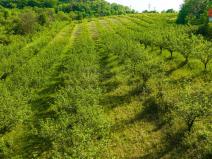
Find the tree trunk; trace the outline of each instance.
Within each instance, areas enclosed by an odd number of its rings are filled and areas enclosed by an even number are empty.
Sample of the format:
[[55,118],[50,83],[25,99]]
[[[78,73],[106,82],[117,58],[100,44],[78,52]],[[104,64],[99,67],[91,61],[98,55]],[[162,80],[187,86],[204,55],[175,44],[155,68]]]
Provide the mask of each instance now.
[[188,58],[190,57],[186,56],[185,59],[185,64],[189,63],[188,62]]
[[160,45],[160,54],[162,54],[163,50],[163,49]]
[[204,71],[208,70],[207,69],[207,66],[210,60],[208,60],[204,62]]
[[205,63],[204,65],[204,69],[206,72],[207,68],[207,64],[209,63]]
[[188,127],[188,131],[191,132],[193,126],[195,121],[195,117],[194,119],[188,121],[187,125]]
[[172,60],[173,56],[173,50],[169,50],[170,52],[170,57]]

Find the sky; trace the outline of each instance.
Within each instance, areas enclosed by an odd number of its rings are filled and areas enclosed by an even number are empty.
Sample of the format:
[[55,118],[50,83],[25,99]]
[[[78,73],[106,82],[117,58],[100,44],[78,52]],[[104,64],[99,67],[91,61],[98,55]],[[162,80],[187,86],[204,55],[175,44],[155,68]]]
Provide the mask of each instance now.
[[154,10],[160,11],[170,9],[172,8],[177,11],[180,9],[180,5],[182,4],[184,0],[105,0],[111,3],[115,2],[116,3],[131,7],[131,8],[136,10],[137,11],[142,12],[144,10],[149,10],[149,7],[152,10],[156,9]]

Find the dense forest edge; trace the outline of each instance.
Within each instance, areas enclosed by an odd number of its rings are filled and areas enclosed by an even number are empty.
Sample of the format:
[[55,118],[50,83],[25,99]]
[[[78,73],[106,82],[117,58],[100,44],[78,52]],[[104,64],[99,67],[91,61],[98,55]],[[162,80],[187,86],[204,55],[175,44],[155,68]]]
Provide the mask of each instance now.
[[109,159],[113,158],[146,159],[212,159],[212,153],[212,53],[212,24],[208,19],[208,10],[212,8],[212,0],[185,0],[179,12],[169,9],[160,13],[156,11],[146,11],[139,13],[125,6],[100,0],[0,0],[0,159],[41,159],[62,158],[66,159],[97,158]]
[[114,3],[111,4],[103,0],[19,0],[15,1],[11,0],[1,0],[0,3],[1,6],[12,9],[13,8],[22,9],[27,7],[36,8],[52,8],[54,9],[56,13],[61,12],[68,13],[70,18],[79,20],[80,19],[87,17],[102,16],[117,15],[129,13],[133,13],[136,12],[128,7]]

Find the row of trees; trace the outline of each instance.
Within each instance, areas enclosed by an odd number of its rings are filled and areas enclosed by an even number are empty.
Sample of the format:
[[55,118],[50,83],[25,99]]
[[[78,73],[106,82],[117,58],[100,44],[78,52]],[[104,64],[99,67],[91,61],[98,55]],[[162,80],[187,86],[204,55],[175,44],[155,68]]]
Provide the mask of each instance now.
[[83,1],[75,0],[29,0],[19,0],[15,1],[11,0],[0,0],[0,5],[7,8],[17,8],[21,9],[28,6],[29,7],[49,8],[53,8],[57,11],[69,12],[73,12],[81,16],[80,18],[88,17],[93,16],[98,16],[115,15],[120,14],[133,13],[134,11],[129,8],[115,3],[111,4],[103,0],[87,0]]
[[67,21],[76,20],[81,20],[87,17],[102,16],[123,14],[130,13],[134,13],[134,11],[124,6],[116,4],[115,3],[111,4],[103,0],[95,0],[91,1],[89,0],[83,1],[73,0],[75,1],[65,0],[23,0],[19,0],[15,1],[11,0],[0,0],[0,25],[1,23],[0,30],[1,34],[0,39],[0,43],[4,45],[8,45],[12,41],[7,37],[12,34],[16,34],[25,35],[34,33],[38,31],[42,30],[42,26],[46,26],[57,20],[69,20]]
[[[28,72],[25,70],[32,66],[30,66],[30,60],[33,66],[33,61],[39,53],[44,54],[48,52],[43,48],[47,47],[48,49],[48,44],[51,39],[64,27],[64,23],[54,25],[54,27],[48,30],[49,32],[46,30],[39,35],[36,36],[32,42],[27,44],[23,43],[22,49],[17,43],[22,43],[18,42],[12,45],[1,47],[0,48],[1,64],[0,68],[1,80],[0,82],[1,84],[0,88],[2,93],[0,98],[1,108],[0,116],[1,122],[0,126],[1,136],[9,132],[18,124],[26,117],[25,111],[28,110],[26,103],[22,101],[24,97],[23,91],[28,91],[30,86],[30,79],[25,80],[26,73],[24,76],[24,71],[22,73],[22,69]],[[7,81],[11,76],[15,81]],[[18,94],[20,95],[18,101],[17,99],[15,103],[15,99]],[[18,80],[21,78],[25,86]],[[10,85],[10,89],[13,89],[13,92],[10,91],[8,85]],[[21,96],[17,91],[19,91],[23,93]],[[14,106],[18,103],[19,106]],[[17,84],[18,83],[21,85],[17,86]],[[49,45],[50,48],[53,45]],[[15,88],[19,87],[19,89]]]
[[[101,153],[105,153],[103,149],[106,144],[109,126],[102,108],[99,103],[100,98],[102,98],[102,91],[99,85],[99,71],[98,55],[96,51],[95,44],[90,37],[86,23],[80,24],[75,31],[75,34],[72,34],[75,24],[66,25],[56,36],[54,34],[55,30],[50,30],[52,40],[45,34],[36,42],[31,42],[28,46],[23,48],[20,53],[16,52],[12,59],[15,71],[11,72],[10,76],[5,79],[0,81],[0,89],[2,90],[0,96],[1,109],[0,114],[0,158],[50,158],[54,157],[59,158],[100,158]],[[15,134],[8,138],[7,134],[13,131],[22,133]],[[40,46],[41,40],[47,39],[48,43]],[[3,61],[3,64],[7,64],[8,61]],[[16,130],[16,127],[20,127],[21,130]],[[21,66],[19,62],[24,62]],[[75,36],[71,38],[71,34]]]
[[[161,11],[161,13],[175,13],[177,12],[173,9],[169,9]],[[158,11],[154,10],[149,10],[151,11],[147,10],[145,10],[141,13],[160,13]]]
[[[146,49],[148,46],[153,47],[158,47],[160,50],[160,54],[165,49],[169,51],[170,53],[170,59],[174,58],[173,57],[173,53],[180,53],[185,59],[184,65],[188,63],[190,58],[194,58],[198,59],[203,63],[205,72],[207,69],[207,67],[210,62],[212,58],[212,43],[204,38],[203,36],[199,35],[197,35],[197,36],[193,34],[194,28],[189,26],[180,26],[176,25],[168,26],[168,27],[162,24],[164,22],[162,22],[160,27],[160,24],[151,24],[151,27],[142,28],[136,28],[136,27],[132,25],[128,25],[128,27],[138,32],[139,33],[135,35],[135,39],[140,41],[140,43],[144,45]],[[163,31],[165,28],[166,32]],[[142,30],[146,30],[144,31],[142,33]],[[146,25],[149,23],[145,24]]]
[[38,7],[42,7],[51,8],[56,7],[56,6],[58,2],[58,0],[15,0],[17,1],[11,0],[1,0],[0,3],[3,6],[7,8],[24,8],[25,6]]
[[77,2],[67,3],[63,3],[58,6],[58,10],[61,10],[65,12],[69,12],[73,11],[76,12],[81,12],[84,17],[91,16],[100,16],[117,15],[129,13],[134,13],[134,11],[127,7],[117,4],[114,3],[110,4],[108,2],[102,1],[87,1],[85,2]]
[[181,54],[185,59],[185,64],[189,63],[189,58],[196,58],[200,60],[204,65],[204,69],[206,72],[208,63],[211,61],[212,57],[212,43],[206,40],[201,36],[196,36],[192,34],[190,35],[186,33],[183,33],[181,29],[178,29],[178,27],[173,27],[167,28],[165,29],[170,31],[166,32],[161,31],[165,28],[164,27],[159,29],[154,29],[154,31],[149,31],[147,30],[144,34],[140,36],[140,42],[145,45],[145,47],[149,46],[154,47],[156,47],[155,46],[160,48],[160,52],[162,53],[162,50],[165,49],[169,51],[170,53],[170,59],[174,58],[173,57],[173,53],[176,52],[181,53]]
[[[132,75],[130,80],[134,79],[134,84],[136,88],[136,93],[144,100],[143,104],[145,107],[145,113],[149,113],[162,125],[166,128],[165,132],[166,136],[165,140],[173,147],[175,145],[178,150],[184,150],[181,155],[180,151],[176,154],[176,158],[194,158],[198,155],[198,158],[209,158],[211,151],[210,133],[210,128],[208,128],[212,108],[211,93],[211,88],[210,80],[205,79],[205,76],[196,77],[197,75],[195,72],[199,69],[198,67],[194,70],[184,67],[178,67],[174,70],[180,74],[167,74],[167,69],[177,60],[169,61],[165,61],[160,55],[152,54],[157,51],[139,47],[137,40],[140,39],[142,44],[149,46],[154,49],[154,46],[161,47],[161,52],[165,49],[169,50],[171,57],[173,52],[180,52],[185,58],[184,64],[187,63],[191,56],[199,59],[207,66],[212,57],[211,43],[199,36],[192,35],[189,28],[169,25],[165,27],[164,21],[158,18],[157,27],[151,24],[145,26],[140,26],[141,30],[137,30],[136,25],[131,22],[127,21],[121,20],[121,21],[124,26],[112,24],[113,27],[117,35],[113,35],[114,42],[116,46],[113,51],[122,61],[121,63],[126,67],[127,73]],[[188,71],[191,75],[182,75]],[[209,70],[209,76],[212,74]],[[204,122],[204,131],[202,126]],[[143,16],[144,20],[147,16]]]

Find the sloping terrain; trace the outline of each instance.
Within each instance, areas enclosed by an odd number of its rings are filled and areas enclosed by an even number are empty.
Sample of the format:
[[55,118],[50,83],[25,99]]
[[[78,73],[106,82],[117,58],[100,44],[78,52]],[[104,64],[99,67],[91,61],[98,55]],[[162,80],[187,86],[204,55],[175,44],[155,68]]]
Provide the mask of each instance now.
[[[1,59],[0,102],[1,107],[0,116],[0,158],[103,158],[142,158],[146,159],[159,158],[206,158],[211,156],[211,116],[207,114],[211,111],[211,74],[212,66],[210,58],[205,68],[198,55],[191,55],[189,48],[185,48],[183,53],[176,46],[180,45],[179,41],[186,40],[190,28],[177,26],[172,21],[174,15],[144,15],[117,16],[102,18],[97,18],[90,21],[85,20],[80,23],[63,24],[54,26],[52,30],[17,51],[13,52],[10,56]],[[189,121],[195,113],[192,125],[189,125]],[[194,45],[201,43],[193,37]],[[211,50],[207,50],[208,58],[211,54]],[[182,38],[177,42],[176,37]],[[202,39],[201,44],[206,42]],[[185,100],[181,95],[186,96]]]

